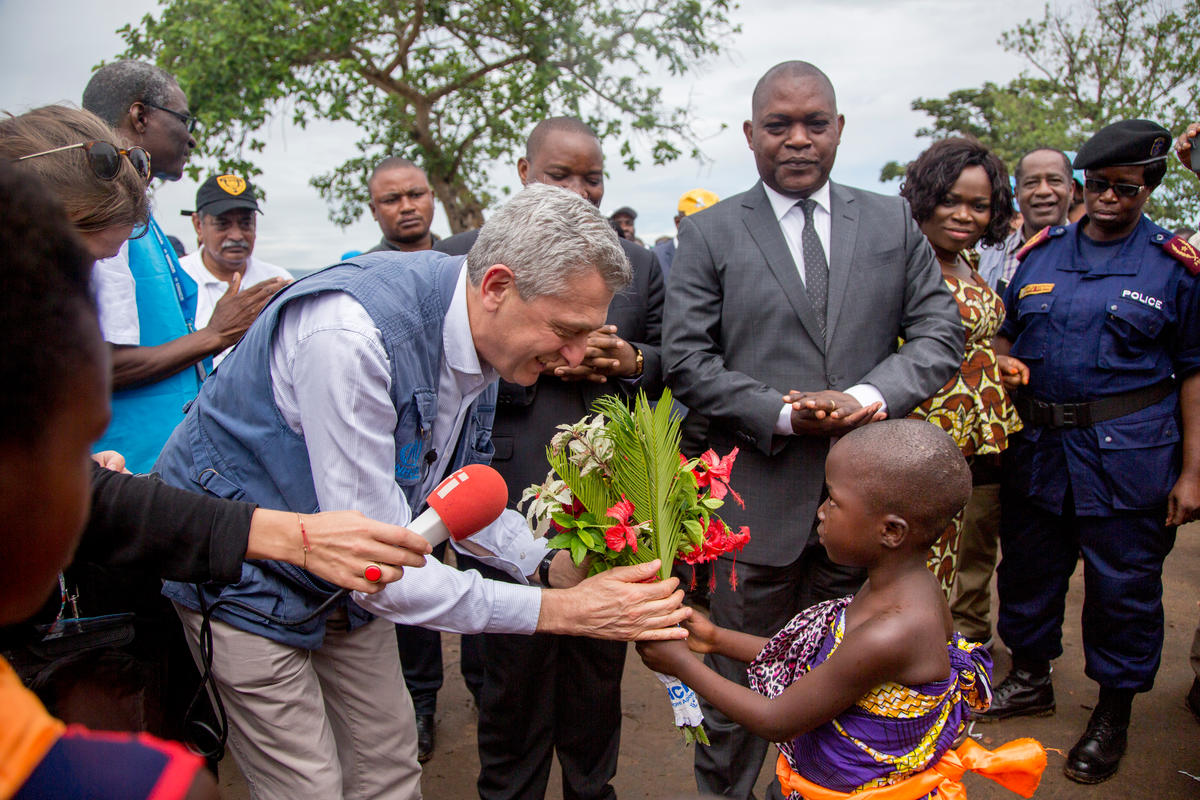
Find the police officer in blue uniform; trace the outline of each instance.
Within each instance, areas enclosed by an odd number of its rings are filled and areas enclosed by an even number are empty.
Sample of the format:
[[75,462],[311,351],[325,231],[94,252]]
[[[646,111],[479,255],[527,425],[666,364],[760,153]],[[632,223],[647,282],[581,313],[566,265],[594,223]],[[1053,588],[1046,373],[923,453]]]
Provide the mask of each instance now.
[[1012,438],[1006,461],[1002,506],[998,632],[1013,654],[1013,670],[997,688],[985,720],[1054,712],[1049,662],[1062,654],[1061,632],[1068,582],[1082,551],[1086,582],[1082,626],[1087,675],[1099,684],[1099,699],[1085,732],[1067,756],[1066,776],[1080,783],[1097,783],[1114,775],[1124,752],[1133,694],[1150,690],[1159,664],[1163,638],[1161,565],[1174,543],[1176,526],[1193,519],[1200,504],[1200,304],[1200,258],[1194,249],[1142,215],[1143,205],[1165,175],[1171,132],[1148,120],[1127,120],[1104,127],[1080,149],[1073,167],[1085,170],[1084,201],[1088,213],[1075,224],[1045,228],[1023,247],[1022,262],[1004,296],[1008,316],[994,344],[1026,430]]

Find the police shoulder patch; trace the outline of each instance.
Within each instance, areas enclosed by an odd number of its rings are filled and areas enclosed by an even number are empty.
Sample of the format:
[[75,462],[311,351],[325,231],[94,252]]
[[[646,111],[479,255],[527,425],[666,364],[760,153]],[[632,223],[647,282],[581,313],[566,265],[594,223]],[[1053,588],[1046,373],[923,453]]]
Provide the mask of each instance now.
[[1191,275],[1200,275],[1200,252],[1185,239],[1179,236],[1174,236],[1162,244],[1163,250],[1181,263]]
[[1048,241],[1051,237],[1053,230],[1049,225],[1031,236],[1017,252],[1015,256],[1020,262],[1034,249]]

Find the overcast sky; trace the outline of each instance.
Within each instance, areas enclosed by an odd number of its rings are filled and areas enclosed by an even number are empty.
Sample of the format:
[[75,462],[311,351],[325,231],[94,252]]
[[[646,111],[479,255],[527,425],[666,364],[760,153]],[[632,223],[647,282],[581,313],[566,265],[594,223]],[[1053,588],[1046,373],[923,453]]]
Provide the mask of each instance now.
[[[631,174],[617,161],[617,142],[604,143],[609,165],[603,211],[629,204],[638,211],[637,232],[646,243],[673,231],[672,219],[679,194],[700,185],[724,197],[748,188],[757,176],[740,125],[749,113],[749,95],[756,80],[769,66],[787,59],[807,59],[825,70],[835,85],[846,126],[833,174],[835,181],[891,193],[896,185],[878,183],[879,170],[888,160],[910,160],[928,144],[913,135],[928,118],[909,109],[914,97],[942,97],[952,90],[1014,78],[1024,65],[996,43],[1001,32],[1028,18],[1041,16],[1044,0],[807,0],[783,5],[745,0],[732,18],[744,28],[721,56],[680,80],[661,74],[667,103],[690,103],[697,113],[697,128],[710,133],[703,146],[712,163],[701,165],[685,159],[663,167],[644,166]],[[38,105],[64,101],[77,104],[93,66],[123,50],[116,29],[158,9],[156,0],[0,0],[0,109],[18,113]],[[345,230],[328,221],[327,208],[307,179],[332,168],[354,152],[358,131],[349,123],[311,125],[304,131],[277,120],[270,125],[266,149],[259,161],[270,197],[260,221],[256,256],[288,268],[306,270],[326,265],[348,250],[366,249],[380,238],[369,213]],[[191,251],[196,246],[190,222],[178,212],[193,207],[197,184],[187,179],[171,184],[158,184],[155,193],[156,215],[166,231],[178,235]],[[516,186],[515,153],[512,161],[494,165],[490,174],[496,186]],[[439,210],[434,231],[446,235],[449,228]]]

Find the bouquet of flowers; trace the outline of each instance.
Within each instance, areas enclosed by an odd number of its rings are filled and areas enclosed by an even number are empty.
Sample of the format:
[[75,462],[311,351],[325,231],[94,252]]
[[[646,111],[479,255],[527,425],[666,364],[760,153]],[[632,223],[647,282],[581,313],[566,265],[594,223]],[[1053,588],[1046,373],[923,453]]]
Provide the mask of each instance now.
[[[660,580],[668,577],[676,557],[692,565],[716,559],[720,554],[740,551],[750,537],[745,526],[736,533],[715,514],[728,494],[741,505],[741,498],[728,486],[737,448],[722,459],[710,450],[698,459],[687,459],[679,452],[680,417],[673,413],[670,392],[666,390],[654,409],[640,391],[632,409],[614,395],[603,396],[593,405],[594,414],[573,425],[561,425],[546,451],[551,470],[543,484],[526,488],[522,500],[529,523],[541,535],[548,535],[551,548],[569,549],[576,566],[590,557],[589,576],[615,566],[636,564],[661,559]],[[695,693],[676,679],[659,674],[659,678],[667,687],[678,724],[687,742],[708,743]],[[736,589],[736,571],[730,581]]]

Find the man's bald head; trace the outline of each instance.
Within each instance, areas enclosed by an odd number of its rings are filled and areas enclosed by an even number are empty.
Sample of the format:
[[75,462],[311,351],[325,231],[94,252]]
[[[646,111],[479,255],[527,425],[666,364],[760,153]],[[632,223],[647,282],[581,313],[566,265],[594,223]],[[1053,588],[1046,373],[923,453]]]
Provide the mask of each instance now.
[[604,187],[604,171],[603,154],[600,142],[594,131],[582,121],[573,117],[554,117],[539,122],[530,134],[526,146],[526,155],[518,160],[517,168],[522,184],[540,183],[559,186],[582,196],[598,207],[603,199]]
[[752,118],[758,118],[764,102],[771,86],[778,80],[798,81],[811,80],[818,82],[827,93],[831,107],[836,115],[836,95],[832,83],[826,74],[814,65],[804,61],[786,61],[772,67],[758,80],[752,95]]
[[566,134],[581,135],[599,140],[593,129],[578,118],[563,116],[548,118],[538,123],[528,137],[525,154],[525,158],[530,161],[534,161],[541,148],[547,139],[554,134]]

